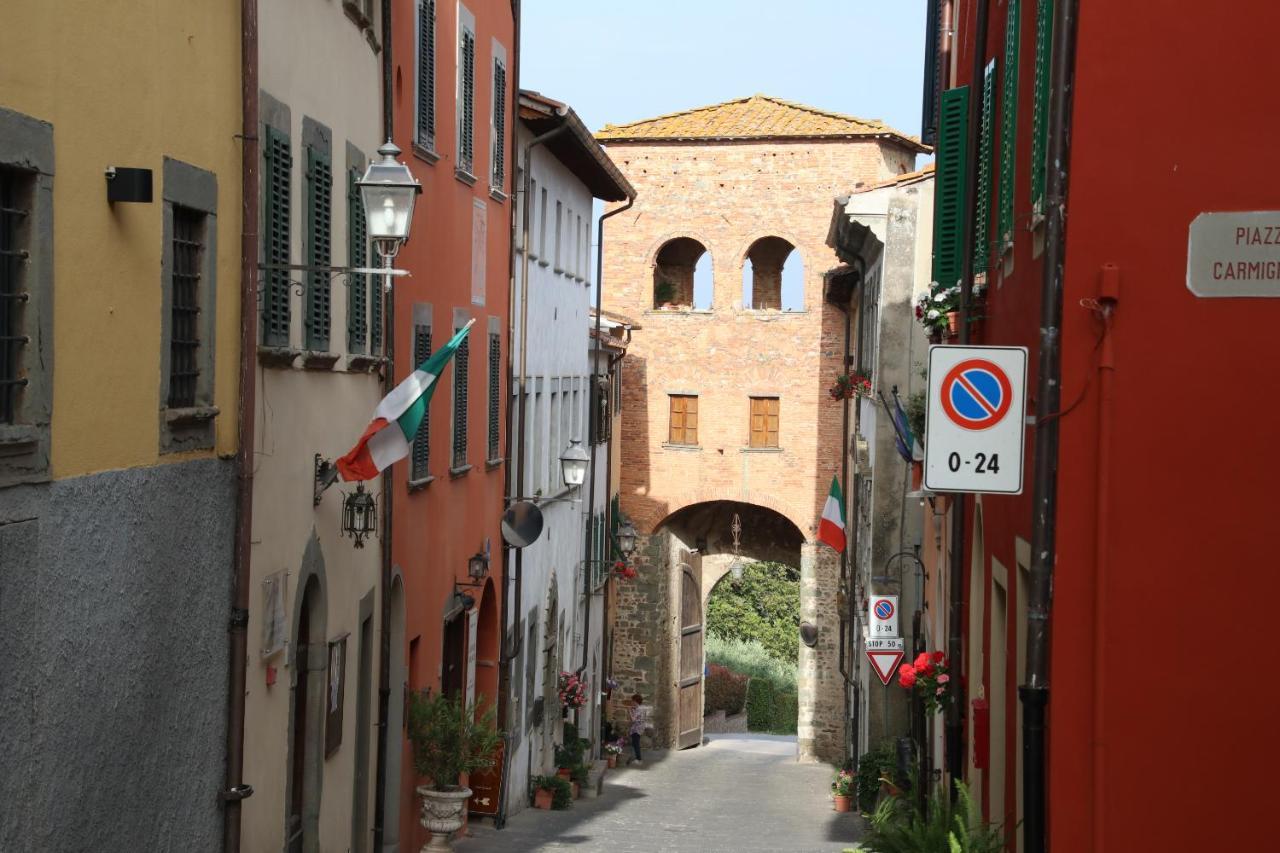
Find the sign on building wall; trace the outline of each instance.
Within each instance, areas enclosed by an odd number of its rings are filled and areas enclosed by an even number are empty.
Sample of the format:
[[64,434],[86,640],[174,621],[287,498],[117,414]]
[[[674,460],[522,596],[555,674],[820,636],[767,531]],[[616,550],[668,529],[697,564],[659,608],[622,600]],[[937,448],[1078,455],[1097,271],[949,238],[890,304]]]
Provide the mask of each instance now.
[[326,693],[325,736],[325,754],[326,758],[333,754],[341,744],[345,687],[345,669],[347,634],[344,634],[328,643],[328,659]]
[[473,305],[481,306],[485,305],[486,293],[487,225],[488,207],[483,199],[473,199],[471,266],[471,300]]
[[1022,347],[934,346],[930,347],[924,474],[924,486],[928,491],[1017,494],[1022,492],[1025,427],[1025,392],[1027,349]]
[[286,640],[285,608],[284,603],[287,579],[287,572],[281,571],[268,576],[262,583],[263,616],[260,654],[262,658],[267,658],[283,650]]
[[1189,227],[1187,288],[1198,297],[1280,297],[1280,212],[1204,212],[1195,218]]
[[868,632],[871,639],[899,637],[898,608],[898,595],[873,595],[869,597],[868,608]]

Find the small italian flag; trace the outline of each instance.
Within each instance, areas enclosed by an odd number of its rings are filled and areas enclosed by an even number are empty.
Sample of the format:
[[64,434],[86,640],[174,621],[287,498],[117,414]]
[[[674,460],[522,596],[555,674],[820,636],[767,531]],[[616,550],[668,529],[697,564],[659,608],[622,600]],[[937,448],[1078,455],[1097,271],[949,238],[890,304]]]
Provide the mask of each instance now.
[[842,554],[846,548],[845,519],[846,515],[843,496],[838,478],[833,476],[831,487],[823,509],[818,531],[818,539]]
[[409,454],[412,441],[427,413],[429,403],[440,375],[451,360],[474,323],[473,318],[443,347],[434,353],[382,400],[374,412],[373,419],[355,446],[347,454],[336,461],[336,466],[342,479],[347,481],[371,479],[396,462]]

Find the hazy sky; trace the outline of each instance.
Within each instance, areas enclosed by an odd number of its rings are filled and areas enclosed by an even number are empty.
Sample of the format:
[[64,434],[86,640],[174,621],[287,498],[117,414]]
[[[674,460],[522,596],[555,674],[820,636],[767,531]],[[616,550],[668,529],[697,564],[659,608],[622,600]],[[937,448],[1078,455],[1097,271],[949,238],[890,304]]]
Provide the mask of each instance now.
[[[926,0],[648,0],[638,3],[615,0],[523,0],[520,85],[571,105],[591,130],[761,93],[859,117],[880,119],[904,133],[919,134]],[[802,280],[794,254],[783,273],[783,305],[799,304]],[[709,302],[710,272],[705,255],[695,278],[695,303]],[[716,280],[737,287],[738,270],[716,270]]]

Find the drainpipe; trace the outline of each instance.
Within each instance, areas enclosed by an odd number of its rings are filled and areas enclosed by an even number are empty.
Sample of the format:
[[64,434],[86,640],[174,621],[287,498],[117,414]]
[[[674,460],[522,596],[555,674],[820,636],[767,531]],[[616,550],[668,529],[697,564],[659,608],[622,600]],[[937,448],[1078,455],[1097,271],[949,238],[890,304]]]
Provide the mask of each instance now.
[[[382,474],[382,507],[383,517],[381,551],[379,610],[379,659],[377,753],[376,760],[373,849],[381,853],[385,834],[383,823],[387,793],[387,764],[391,642],[389,626],[391,613],[389,596],[391,588],[392,566],[393,471],[389,469]],[[383,108],[383,137],[388,140],[393,139],[391,0],[381,0],[381,17]],[[384,367],[384,389],[388,394],[394,387],[394,295],[390,292],[391,279],[388,275],[379,285],[379,298],[383,300],[384,344],[386,359]]]
[[252,787],[243,782],[243,761],[248,615],[251,558],[255,425],[255,377],[257,330],[259,137],[258,127],[257,0],[241,0],[242,110],[242,206],[239,383],[236,520],[234,543],[231,614],[229,625],[229,672],[225,758],[225,788],[219,795],[224,804],[223,853],[237,853],[240,849],[241,821],[241,801],[252,794]]
[[1047,147],[1046,221],[1036,413],[1031,560],[1028,595],[1028,627],[1026,645],[1026,683],[1018,690],[1023,706],[1024,777],[1024,845],[1027,853],[1043,853],[1047,848],[1045,711],[1049,700],[1049,651],[1054,563],[1056,556],[1056,516],[1061,368],[1060,332],[1062,319],[1068,186],[1076,45],[1077,0],[1061,0],[1055,5],[1054,36],[1051,77],[1052,82]]
[[[965,176],[967,197],[970,201],[964,211],[964,234],[959,312],[959,335],[961,345],[969,342],[969,318],[975,248],[987,252],[987,247],[975,247],[977,215],[976,207],[978,160],[976,155],[980,139],[980,98],[976,97],[986,63],[989,0],[980,0],[977,10],[969,104],[969,156]],[[966,495],[960,494],[954,497],[951,508],[951,521],[948,543],[950,547],[948,570],[949,577],[948,658],[954,666],[960,666],[964,655],[965,591]],[[954,678],[950,682],[951,702],[947,710],[945,723],[947,768],[952,780],[952,798],[958,793],[954,783],[962,779],[964,771],[963,749],[964,679]]]
[[[850,406],[850,401],[846,398],[842,404],[841,459],[842,489],[846,492],[845,509],[846,548],[841,554],[841,579],[845,590],[846,606],[844,611],[839,613],[839,654],[838,667],[843,680],[845,707],[849,708],[850,688],[855,682],[849,671],[849,659],[854,657],[852,646],[856,645],[857,639],[852,630],[852,613],[856,606],[856,597],[849,571],[850,562],[848,556],[856,541],[857,525],[850,523],[849,510],[853,503],[849,480]],[[849,305],[845,307],[843,370],[848,372],[851,356],[853,301],[851,296]],[[857,762],[857,730],[851,725],[846,725],[846,756]],[[861,269],[859,269],[859,311],[861,306]]]
[[[528,329],[530,226],[532,204],[529,195],[532,173],[532,150],[568,130],[568,123],[562,123],[551,130],[534,138],[525,145],[523,153],[524,171],[521,192],[524,198],[522,214],[522,271],[520,287],[520,342],[516,429],[514,435],[509,433],[509,441],[517,449],[515,481],[508,494],[516,497],[524,489],[526,456],[527,372],[527,333]],[[514,606],[511,611],[517,619],[522,612],[523,572],[523,548],[516,548],[514,554],[514,576],[510,579],[514,587]],[[517,631],[509,648],[505,636],[501,638],[502,654],[507,670],[512,666],[522,647],[522,632]],[[505,736],[507,747],[504,751],[503,789],[509,780],[514,721],[508,721],[509,725]],[[495,818],[495,826],[502,827],[506,821],[507,800],[504,795],[500,800],[498,813]],[[503,600],[507,598],[505,562]],[[511,676],[508,671],[507,678],[509,685]]]

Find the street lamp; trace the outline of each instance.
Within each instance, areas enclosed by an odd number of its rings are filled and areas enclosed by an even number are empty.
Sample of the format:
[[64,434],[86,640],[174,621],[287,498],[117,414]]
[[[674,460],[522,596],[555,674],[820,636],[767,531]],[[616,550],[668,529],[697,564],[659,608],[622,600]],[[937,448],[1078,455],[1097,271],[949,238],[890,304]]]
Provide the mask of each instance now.
[[729,568],[732,583],[737,584],[743,577],[745,566],[740,556],[740,540],[742,528],[739,515],[735,513],[732,520],[731,527],[733,550],[734,555]]
[[571,488],[581,486],[585,480],[586,472],[590,458],[586,450],[582,448],[579,439],[571,439],[569,446],[560,457],[563,478],[565,485]]
[[479,552],[469,558],[468,563],[468,575],[470,579],[477,582],[483,580],[489,572],[489,558],[484,554]]
[[354,539],[354,548],[363,548],[364,539],[376,531],[376,503],[374,497],[366,491],[363,483],[358,483],[354,492],[347,493],[344,499],[341,533]]
[[377,150],[382,160],[370,163],[363,177],[357,184],[360,188],[369,236],[387,268],[409,235],[416,196],[422,191],[421,185],[413,176],[407,166],[395,159],[402,151],[389,139]]
[[617,538],[619,550],[624,558],[629,558],[634,552],[636,544],[636,531],[632,523],[628,520],[621,525],[617,532]]

